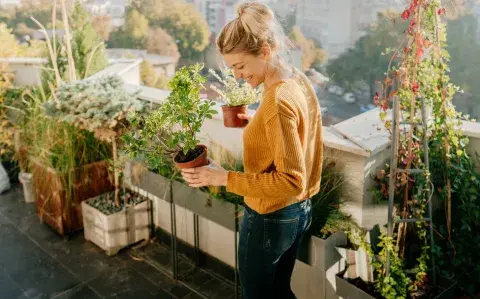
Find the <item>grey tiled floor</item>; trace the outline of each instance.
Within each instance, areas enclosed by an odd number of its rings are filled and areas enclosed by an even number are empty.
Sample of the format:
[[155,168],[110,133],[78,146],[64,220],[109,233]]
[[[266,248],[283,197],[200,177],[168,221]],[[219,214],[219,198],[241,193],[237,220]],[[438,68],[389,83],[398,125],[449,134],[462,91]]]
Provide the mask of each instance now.
[[[160,299],[167,298],[189,299],[202,298],[183,285],[173,280],[161,270],[168,268],[170,262],[168,249],[153,241],[146,244],[142,248],[122,250],[117,256],[109,257],[92,243],[85,241],[82,231],[67,239],[61,237],[39,220],[35,213],[34,204],[25,204],[19,185],[14,189],[0,196],[0,299],[33,298],[73,298],[77,299],[118,298],[133,298],[137,299],[150,298]],[[233,298],[233,285],[197,268],[191,275],[183,279],[191,287],[199,291],[207,298]],[[191,263],[184,260],[179,263],[180,270],[192,269]]]

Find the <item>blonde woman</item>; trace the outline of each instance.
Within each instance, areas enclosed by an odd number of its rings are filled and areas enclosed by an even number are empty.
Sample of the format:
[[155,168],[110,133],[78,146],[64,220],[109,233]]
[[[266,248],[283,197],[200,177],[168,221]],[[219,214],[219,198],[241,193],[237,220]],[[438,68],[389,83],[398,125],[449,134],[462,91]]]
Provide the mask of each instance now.
[[209,166],[182,170],[183,177],[192,187],[211,186],[226,186],[227,190],[245,197],[245,211],[241,226],[239,245],[239,271],[244,299],[261,298],[296,298],[290,288],[290,282],[300,241],[311,222],[311,205],[310,198],[319,191],[322,165],[322,129],[320,108],[316,95],[304,74],[286,64],[280,57],[279,53],[286,50],[286,38],[272,11],[265,5],[253,2],[244,2],[237,8],[238,16],[224,27],[218,36],[216,44],[228,67],[232,68],[237,79],[243,79],[254,87],[264,84],[263,98],[253,119],[246,115],[238,115],[251,120],[244,130],[244,173],[227,171],[212,160]]

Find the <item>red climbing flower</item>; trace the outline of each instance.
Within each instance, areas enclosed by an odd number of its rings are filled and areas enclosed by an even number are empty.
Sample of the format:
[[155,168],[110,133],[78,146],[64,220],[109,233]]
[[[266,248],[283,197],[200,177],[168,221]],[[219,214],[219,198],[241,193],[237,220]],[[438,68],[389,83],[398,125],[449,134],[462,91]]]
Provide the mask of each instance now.
[[412,83],[412,91],[415,93],[417,93],[419,89],[419,87],[418,83],[414,83],[413,85]]
[[410,11],[406,9],[406,11],[405,9],[401,16],[402,18],[402,19],[406,20],[409,19],[410,15]]
[[446,14],[446,9],[444,8],[439,8],[438,11],[438,15],[442,15]]

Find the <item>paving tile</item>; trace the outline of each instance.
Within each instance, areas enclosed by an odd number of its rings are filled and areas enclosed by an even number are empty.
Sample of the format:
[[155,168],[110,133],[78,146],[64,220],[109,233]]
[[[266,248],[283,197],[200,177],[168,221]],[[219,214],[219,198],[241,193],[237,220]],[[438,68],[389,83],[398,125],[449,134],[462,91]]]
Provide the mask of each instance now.
[[7,275],[15,284],[19,286],[27,298],[42,298],[46,296],[52,296],[69,289],[81,282],[70,272],[58,262],[54,260],[45,252],[29,240],[25,235],[12,225],[9,225],[2,225],[0,232],[0,268],[4,270],[4,275]]
[[127,268],[120,268],[105,273],[88,283],[89,286],[99,294],[105,298],[128,299],[126,298],[144,299],[155,298],[159,299],[166,298],[173,298],[170,294],[164,291],[134,270]]
[[89,286],[85,284],[81,284],[57,296],[52,298],[53,299],[100,299],[103,297],[101,297],[94,292]]

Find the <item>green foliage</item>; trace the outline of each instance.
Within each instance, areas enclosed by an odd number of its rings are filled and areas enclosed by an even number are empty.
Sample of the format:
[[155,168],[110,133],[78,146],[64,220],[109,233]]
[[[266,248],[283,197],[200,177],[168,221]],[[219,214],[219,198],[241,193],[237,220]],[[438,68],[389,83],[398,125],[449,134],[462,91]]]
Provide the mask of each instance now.
[[130,149],[130,153],[137,155],[142,152],[147,153],[154,153],[160,157],[164,157],[168,155],[174,156],[178,153],[180,157],[186,156],[190,151],[194,149],[199,142],[196,136],[206,118],[211,118],[217,111],[212,109],[214,103],[207,101],[203,102],[200,98],[199,92],[206,80],[200,73],[204,66],[197,64],[187,67],[183,67],[177,71],[170,83],[172,91],[165,101],[160,107],[152,112],[147,117],[142,117],[137,114],[131,114],[130,119],[136,128],[135,132],[124,137],[124,140]]
[[387,11],[378,13],[378,21],[368,31],[366,35],[362,37],[355,43],[354,47],[330,62],[327,67],[327,71],[330,77],[332,77],[337,84],[347,90],[354,90],[357,82],[363,79],[369,84],[370,90],[370,98],[374,97],[374,81],[383,79],[385,71],[388,67],[390,59],[389,54],[389,48],[399,43],[406,28],[406,24],[398,20],[393,21],[392,12]]
[[123,83],[122,79],[116,76],[108,76],[92,80],[77,81],[69,84],[64,84],[57,88],[54,98],[44,104],[46,114],[78,127],[92,132],[96,129],[101,128],[106,128],[115,131],[121,130],[130,126],[126,120],[126,115],[130,112],[135,112],[142,113],[144,110],[144,102],[137,99],[135,94],[131,94],[122,90]]
[[141,65],[140,68],[140,75],[142,84],[149,87],[154,87],[159,89],[168,90],[170,89],[169,84],[169,80],[165,75],[161,74],[157,74],[157,72],[151,64],[146,60],[144,60]]
[[92,75],[105,68],[109,64],[106,56],[104,43],[91,24],[91,17],[84,9],[82,4],[77,0],[70,17],[70,24],[72,32],[72,50],[77,74],[77,78],[83,79]]
[[[310,230],[312,234],[322,237],[328,237],[328,235],[336,232],[334,228],[334,223],[338,223],[336,219],[341,220],[339,219],[345,216],[339,211],[341,200],[341,195],[344,179],[334,160],[326,160],[323,165],[320,190],[316,195],[312,197],[312,223],[310,227]],[[326,225],[330,222],[329,226]]]
[[[378,259],[373,264],[377,274],[376,289],[387,299],[394,299],[407,298],[407,292],[408,288],[411,283],[411,279],[407,276],[403,265],[403,261],[399,258],[398,251],[398,247],[393,243],[393,238],[389,237],[384,233],[380,238],[380,242],[377,247],[381,248]],[[386,275],[385,266],[388,252],[390,255],[390,272],[388,276]]]
[[178,46],[181,57],[189,60],[198,59],[209,43],[210,33],[208,24],[202,15],[198,12],[193,4],[188,4],[182,1],[154,0],[147,1],[133,4],[134,9],[138,9],[149,21],[149,25],[153,27],[160,27],[171,35],[174,39],[179,41]]
[[232,69],[225,68],[220,71],[222,71],[223,78],[218,75],[214,70],[210,69],[209,71],[219,82],[223,84],[223,90],[218,88],[214,85],[211,85],[211,88],[217,92],[220,96],[220,98],[226,105],[231,106],[236,106],[249,105],[258,102],[258,95],[257,91],[245,82],[241,86],[235,78]]

